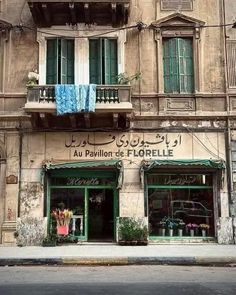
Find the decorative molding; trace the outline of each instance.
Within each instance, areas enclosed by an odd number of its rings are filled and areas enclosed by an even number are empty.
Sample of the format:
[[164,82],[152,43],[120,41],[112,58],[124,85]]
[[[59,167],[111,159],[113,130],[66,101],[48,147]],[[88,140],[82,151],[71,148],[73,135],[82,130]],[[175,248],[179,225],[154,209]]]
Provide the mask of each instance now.
[[166,110],[169,111],[195,111],[195,103],[194,99],[188,99],[180,98],[182,99],[167,98],[166,101]]
[[14,175],[8,175],[10,176],[6,177],[6,184],[17,184],[18,182],[18,177]]

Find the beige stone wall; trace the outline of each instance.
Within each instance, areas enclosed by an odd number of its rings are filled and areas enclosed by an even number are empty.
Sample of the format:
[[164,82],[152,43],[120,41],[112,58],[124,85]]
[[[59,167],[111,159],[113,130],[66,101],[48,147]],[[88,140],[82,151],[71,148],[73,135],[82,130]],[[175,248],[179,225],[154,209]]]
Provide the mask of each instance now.
[[[134,85],[134,92],[148,94],[157,92],[157,75],[162,75],[162,73],[157,73],[157,53],[153,30],[148,29],[139,34],[137,29],[127,31],[127,40],[125,48],[125,71],[129,74],[133,74],[140,71],[142,72],[142,80]],[[6,55],[5,92],[12,93],[26,92],[25,85],[28,72],[38,67],[38,46],[35,33],[27,29],[21,32],[12,29],[10,40],[6,46]],[[200,59],[199,63],[201,70],[201,81],[200,92],[205,93],[218,93],[224,91],[224,82],[223,59],[222,51],[223,41],[222,30],[219,28],[202,28],[201,33]],[[141,21],[149,26],[154,21],[174,13],[174,11],[160,11],[160,1],[148,0],[132,0],[129,24],[134,24]],[[194,2],[194,11],[183,11],[183,14],[204,21],[207,25],[216,24],[220,24],[221,20],[220,15],[220,0],[200,0]],[[8,21],[14,25],[21,23],[25,26],[33,28],[32,18],[27,3],[22,0],[17,1],[7,1],[4,10],[1,15]],[[198,67],[198,63],[194,66]]]
[[[221,159],[225,160],[224,137],[224,133],[101,133],[77,133],[66,132],[56,133],[45,133],[25,134],[23,138],[22,169],[22,182],[21,203],[26,193],[27,197],[27,209],[25,212],[25,200],[21,206],[21,212],[24,214],[34,215],[39,217],[43,215],[43,192],[40,188],[40,175],[42,164],[46,161],[51,161],[57,163],[65,161],[97,160],[122,159],[125,167],[124,176],[124,184],[120,194],[120,216],[133,216],[140,217],[144,216],[144,193],[140,183],[139,171],[141,160],[146,159]],[[226,201],[227,191],[226,182],[221,192],[222,197],[221,208],[222,216],[228,216],[228,206]]]

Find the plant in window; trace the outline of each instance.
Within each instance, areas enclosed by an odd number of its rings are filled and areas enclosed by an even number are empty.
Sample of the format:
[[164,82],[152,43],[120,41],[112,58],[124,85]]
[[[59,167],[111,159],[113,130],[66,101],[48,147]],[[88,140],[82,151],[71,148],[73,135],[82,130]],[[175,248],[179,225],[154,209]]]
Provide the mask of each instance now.
[[197,224],[193,223],[189,223],[185,226],[190,230],[194,230],[198,228],[199,226]]
[[60,235],[68,235],[69,229],[69,224],[73,214],[73,212],[67,209],[62,209],[64,210],[58,209],[54,209],[52,212],[51,216],[56,219],[57,225],[57,234]]
[[208,230],[210,227],[208,224],[201,224],[198,226],[202,229]]
[[124,72],[125,73],[121,73],[117,76],[118,82],[118,84],[125,84],[125,85],[129,84],[133,81],[137,81],[141,79],[141,74],[142,73],[138,72],[133,75],[129,76]]

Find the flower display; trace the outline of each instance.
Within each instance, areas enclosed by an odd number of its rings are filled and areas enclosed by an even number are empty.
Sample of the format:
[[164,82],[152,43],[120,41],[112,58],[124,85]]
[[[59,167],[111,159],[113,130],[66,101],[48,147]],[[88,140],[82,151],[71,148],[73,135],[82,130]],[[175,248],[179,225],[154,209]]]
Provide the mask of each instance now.
[[207,230],[211,227],[207,224],[200,224],[199,227],[202,229]]
[[185,226],[189,229],[193,229],[193,230],[198,228],[199,226],[197,224],[193,223],[189,223]]
[[52,217],[56,219],[57,225],[58,226],[69,225],[71,219],[73,214],[73,212],[67,209],[62,210],[58,209],[54,209],[52,212]]

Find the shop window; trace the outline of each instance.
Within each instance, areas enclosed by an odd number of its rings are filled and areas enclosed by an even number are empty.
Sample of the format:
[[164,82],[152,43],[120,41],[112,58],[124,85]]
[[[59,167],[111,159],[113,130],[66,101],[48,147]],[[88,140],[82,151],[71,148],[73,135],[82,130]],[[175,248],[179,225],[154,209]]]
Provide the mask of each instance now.
[[101,84],[116,84],[117,82],[118,67],[117,58],[117,39],[110,39],[100,38],[98,39],[93,39],[89,40],[89,67],[90,83]]
[[192,10],[193,6],[193,1],[191,0],[161,0],[161,9],[164,10]]
[[74,84],[74,40],[68,39],[61,39],[58,38],[54,39],[47,39],[47,54],[46,77],[46,84]]
[[194,87],[194,81],[193,58],[193,50],[192,39],[188,38],[167,38],[163,40],[163,57],[164,79],[164,93],[193,93]]
[[58,209],[59,214],[65,210],[65,212],[71,212],[71,218],[67,222],[63,219],[63,215],[61,221],[56,219],[52,215],[51,222],[51,231],[56,234],[59,231],[58,226],[68,225],[68,232],[65,233],[65,236],[69,234],[76,237],[85,235],[85,200],[84,196],[86,190],[77,188],[73,189],[62,188],[58,189],[55,188],[51,190],[51,196],[50,213],[54,212]]
[[149,227],[151,236],[168,237],[214,237],[215,233],[214,228],[214,208],[213,199],[212,176],[211,174],[201,175],[203,174],[191,175],[169,175],[148,175],[147,179],[148,183],[148,205]]

